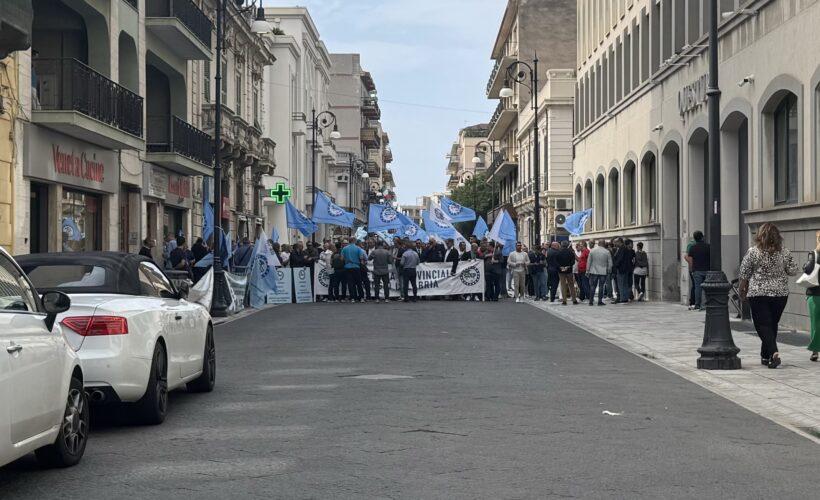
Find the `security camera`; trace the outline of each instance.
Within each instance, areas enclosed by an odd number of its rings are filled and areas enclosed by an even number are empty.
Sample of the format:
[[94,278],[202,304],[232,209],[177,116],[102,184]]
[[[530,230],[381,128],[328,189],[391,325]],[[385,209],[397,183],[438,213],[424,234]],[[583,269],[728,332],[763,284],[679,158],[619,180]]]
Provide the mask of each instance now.
[[741,87],[745,86],[747,84],[752,84],[754,81],[754,75],[748,75],[738,82],[738,86]]

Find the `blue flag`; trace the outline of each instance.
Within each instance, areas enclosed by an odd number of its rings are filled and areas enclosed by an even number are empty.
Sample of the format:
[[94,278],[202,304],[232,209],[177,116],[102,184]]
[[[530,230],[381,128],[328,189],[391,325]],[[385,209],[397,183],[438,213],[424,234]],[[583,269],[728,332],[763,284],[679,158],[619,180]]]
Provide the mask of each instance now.
[[316,223],[321,223],[334,224],[343,227],[352,227],[355,218],[354,214],[346,211],[331,201],[329,197],[324,193],[320,191],[316,195],[312,220]]
[[403,224],[401,228],[397,230],[396,236],[399,236],[403,238],[408,238],[414,241],[416,240],[420,240],[426,243],[429,239],[427,233],[418,225],[406,215],[399,213],[399,218]]
[[83,240],[83,236],[80,230],[75,221],[72,217],[65,217],[62,222],[62,232],[66,234],[69,241],[79,241]]
[[299,230],[305,237],[309,236],[317,231],[317,225],[303,213],[296,208],[288,199],[286,203],[287,227]]
[[390,206],[378,204],[369,204],[368,231],[373,232],[392,229],[401,229],[402,223],[399,217],[400,213]]
[[356,231],[354,237],[355,235],[356,239],[362,241],[366,239],[368,234],[367,230],[364,229],[364,227],[358,227]]
[[276,268],[281,265],[277,257],[270,249],[267,236],[262,229],[254,247],[251,262],[251,271],[249,279],[250,297],[250,305],[255,308],[259,309],[265,305],[267,293],[277,291],[277,272]]
[[476,219],[476,214],[474,210],[467,208],[448,198],[441,196],[440,203],[442,209],[446,214],[450,218],[451,222],[461,222],[472,221]]
[[507,256],[513,251],[517,240],[517,234],[514,222],[506,210],[502,210],[492,228],[487,235],[488,239],[495,241],[503,245],[502,255]]
[[279,233],[275,227],[272,227],[270,239],[274,242],[279,242],[280,237]]
[[480,239],[486,238],[489,229],[483,217],[479,216],[474,228],[472,235]]
[[574,212],[567,216],[563,226],[572,236],[578,236],[583,235],[586,223],[592,215],[592,207],[579,212]]
[[203,219],[202,238],[207,242],[209,238],[210,238],[214,231],[214,213],[212,205],[206,201],[203,205]]

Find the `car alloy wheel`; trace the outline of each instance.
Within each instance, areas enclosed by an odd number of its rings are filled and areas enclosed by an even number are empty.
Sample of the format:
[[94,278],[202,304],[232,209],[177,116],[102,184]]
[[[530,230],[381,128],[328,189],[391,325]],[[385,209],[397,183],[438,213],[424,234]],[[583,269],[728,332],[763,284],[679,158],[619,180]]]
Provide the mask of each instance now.
[[72,455],[77,455],[83,447],[88,434],[88,424],[85,412],[86,401],[82,390],[72,388],[68,395],[66,408],[63,423],[62,433],[66,451]]

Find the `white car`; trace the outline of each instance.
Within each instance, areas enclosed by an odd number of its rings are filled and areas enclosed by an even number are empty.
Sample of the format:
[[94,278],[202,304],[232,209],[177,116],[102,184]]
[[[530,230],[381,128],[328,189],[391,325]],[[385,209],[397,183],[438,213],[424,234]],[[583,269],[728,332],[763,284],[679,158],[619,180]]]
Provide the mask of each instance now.
[[166,417],[169,391],[185,386],[191,392],[210,392],[214,388],[216,372],[216,356],[211,318],[207,308],[186,300],[187,292],[178,290],[156,264],[146,257],[117,252],[68,252],[18,257],[19,264],[38,289],[62,291],[71,297],[71,309],[58,317],[69,343],[79,353],[85,374],[85,389],[93,403],[134,403],[137,417],[146,424],[160,424]]
[[89,413],[87,397],[83,389],[83,372],[77,355],[67,343],[56,320],[57,315],[69,309],[71,300],[63,293],[51,291],[40,297],[23,272],[6,252],[0,247],[0,356],[0,426],[0,467],[33,451],[41,463],[48,466],[70,466],[79,462],[85,451],[89,427]]

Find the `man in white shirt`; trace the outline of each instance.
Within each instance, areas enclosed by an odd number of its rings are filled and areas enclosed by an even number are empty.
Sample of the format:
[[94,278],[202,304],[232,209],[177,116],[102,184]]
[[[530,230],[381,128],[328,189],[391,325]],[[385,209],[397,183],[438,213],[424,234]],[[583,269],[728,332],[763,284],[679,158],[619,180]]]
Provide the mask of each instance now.
[[522,243],[516,242],[515,251],[509,254],[507,267],[512,274],[514,284],[513,288],[517,303],[521,303],[526,293],[526,274],[530,262],[528,254],[522,250]]

